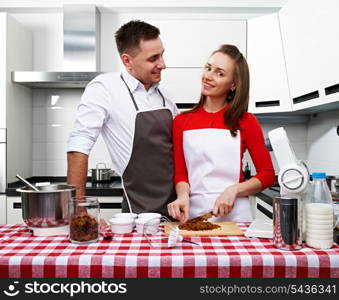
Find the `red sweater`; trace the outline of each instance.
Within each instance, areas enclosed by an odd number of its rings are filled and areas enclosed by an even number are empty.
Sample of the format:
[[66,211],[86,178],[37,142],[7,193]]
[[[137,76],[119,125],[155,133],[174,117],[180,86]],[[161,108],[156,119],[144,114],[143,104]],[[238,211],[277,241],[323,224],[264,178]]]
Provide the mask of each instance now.
[[[183,149],[183,132],[189,130],[209,128],[224,129],[228,129],[224,122],[224,116],[225,108],[215,113],[206,112],[201,106],[197,111],[178,115],[174,120],[173,127],[174,162],[174,180],[175,184],[181,181],[189,183],[188,176]],[[275,175],[271,159],[268,151],[264,145],[264,137],[260,125],[254,115],[246,112],[239,121],[241,144],[241,149],[240,170],[242,170],[242,165],[243,153],[248,149],[250,155],[255,166],[257,174],[253,176],[260,180],[264,189],[272,185],[275,181]],[[239,182],[243,182],[244,180],[243,172],[240,172]]]

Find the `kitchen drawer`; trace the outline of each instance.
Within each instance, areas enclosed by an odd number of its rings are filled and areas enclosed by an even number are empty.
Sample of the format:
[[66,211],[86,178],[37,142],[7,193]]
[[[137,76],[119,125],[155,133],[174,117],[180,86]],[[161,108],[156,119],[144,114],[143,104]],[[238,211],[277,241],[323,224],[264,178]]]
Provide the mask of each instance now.
[[21,201],[21,197],[7,197],[7,211],[6,209],[7,217],[7,224],[19,224],[24,223],[22,217]]
[[101,218],[107,221],[111,218],[112,218],[114,214],[122,212],[121,211],[121,207],[122,197],[115,197],[109,196],[107,197],[98,197],[98,198],[100,205],[100,218]]
[[269,204],[258,197],[255,197],[256,203],[256,208],[257,206],[256,213],[256,219],[272,219],[273,212],[273,208],[272,205]]
[[6,195],[0,195],[0,224],[6,224]]
[[102,208],[101,206],[100,211],[100,218],[103,219],[108,222],[108,220],[112,218],[114,214],[119,213],[121,213],[121,208],[117,209]]

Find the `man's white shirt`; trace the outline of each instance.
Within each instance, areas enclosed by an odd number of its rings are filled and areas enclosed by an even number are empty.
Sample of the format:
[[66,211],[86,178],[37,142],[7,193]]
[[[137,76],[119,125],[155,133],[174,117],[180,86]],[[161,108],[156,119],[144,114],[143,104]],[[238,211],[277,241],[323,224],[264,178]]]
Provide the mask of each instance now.
[[[100,133],[101,133],[107,147],[110,156],[118,174],[122,175],[128,164],[132,151],[134,136],[135,122],[137,111],[126,86],[120,77],[121,73],[113,73],[100,74],[88,84],[82,96],[80,103],[77,108],[76,119],[67,144],[67,152],[75,151],[89,155]],[[154,110],[163,108],[163,99],[158,91],[159,85],[154,83],[147,92],[144,85],[124,70],[122,75],[131,92],[140,111]],[[174,102],[169,99],[166,92],[160,89],[165,99],[165,108],[169,109],[172,113],[173,117],[178,114],[178,110]]]

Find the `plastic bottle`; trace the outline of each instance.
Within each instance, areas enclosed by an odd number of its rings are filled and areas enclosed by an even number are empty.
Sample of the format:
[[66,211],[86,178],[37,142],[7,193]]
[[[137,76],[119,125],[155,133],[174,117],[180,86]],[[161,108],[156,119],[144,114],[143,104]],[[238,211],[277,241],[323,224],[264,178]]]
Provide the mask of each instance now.
[[321,249],[327,249],[332,247],[333,243],[333,209],[332,198],[326,180],[326,173],[312,173],[313,181],[310,192],[308,201],[305,204],[306,230],[306,244],[311,247]]

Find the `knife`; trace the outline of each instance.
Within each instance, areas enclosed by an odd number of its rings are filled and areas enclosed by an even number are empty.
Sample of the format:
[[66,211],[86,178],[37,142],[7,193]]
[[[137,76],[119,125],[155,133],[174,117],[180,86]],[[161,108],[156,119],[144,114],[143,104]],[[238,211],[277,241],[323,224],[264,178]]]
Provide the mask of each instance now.
[[190,220],[186,221],[192,223],[200,221],[204,221],[214,216],[212,211],[209,212],[200,216],[196,217],[192,219],[188,219]]

